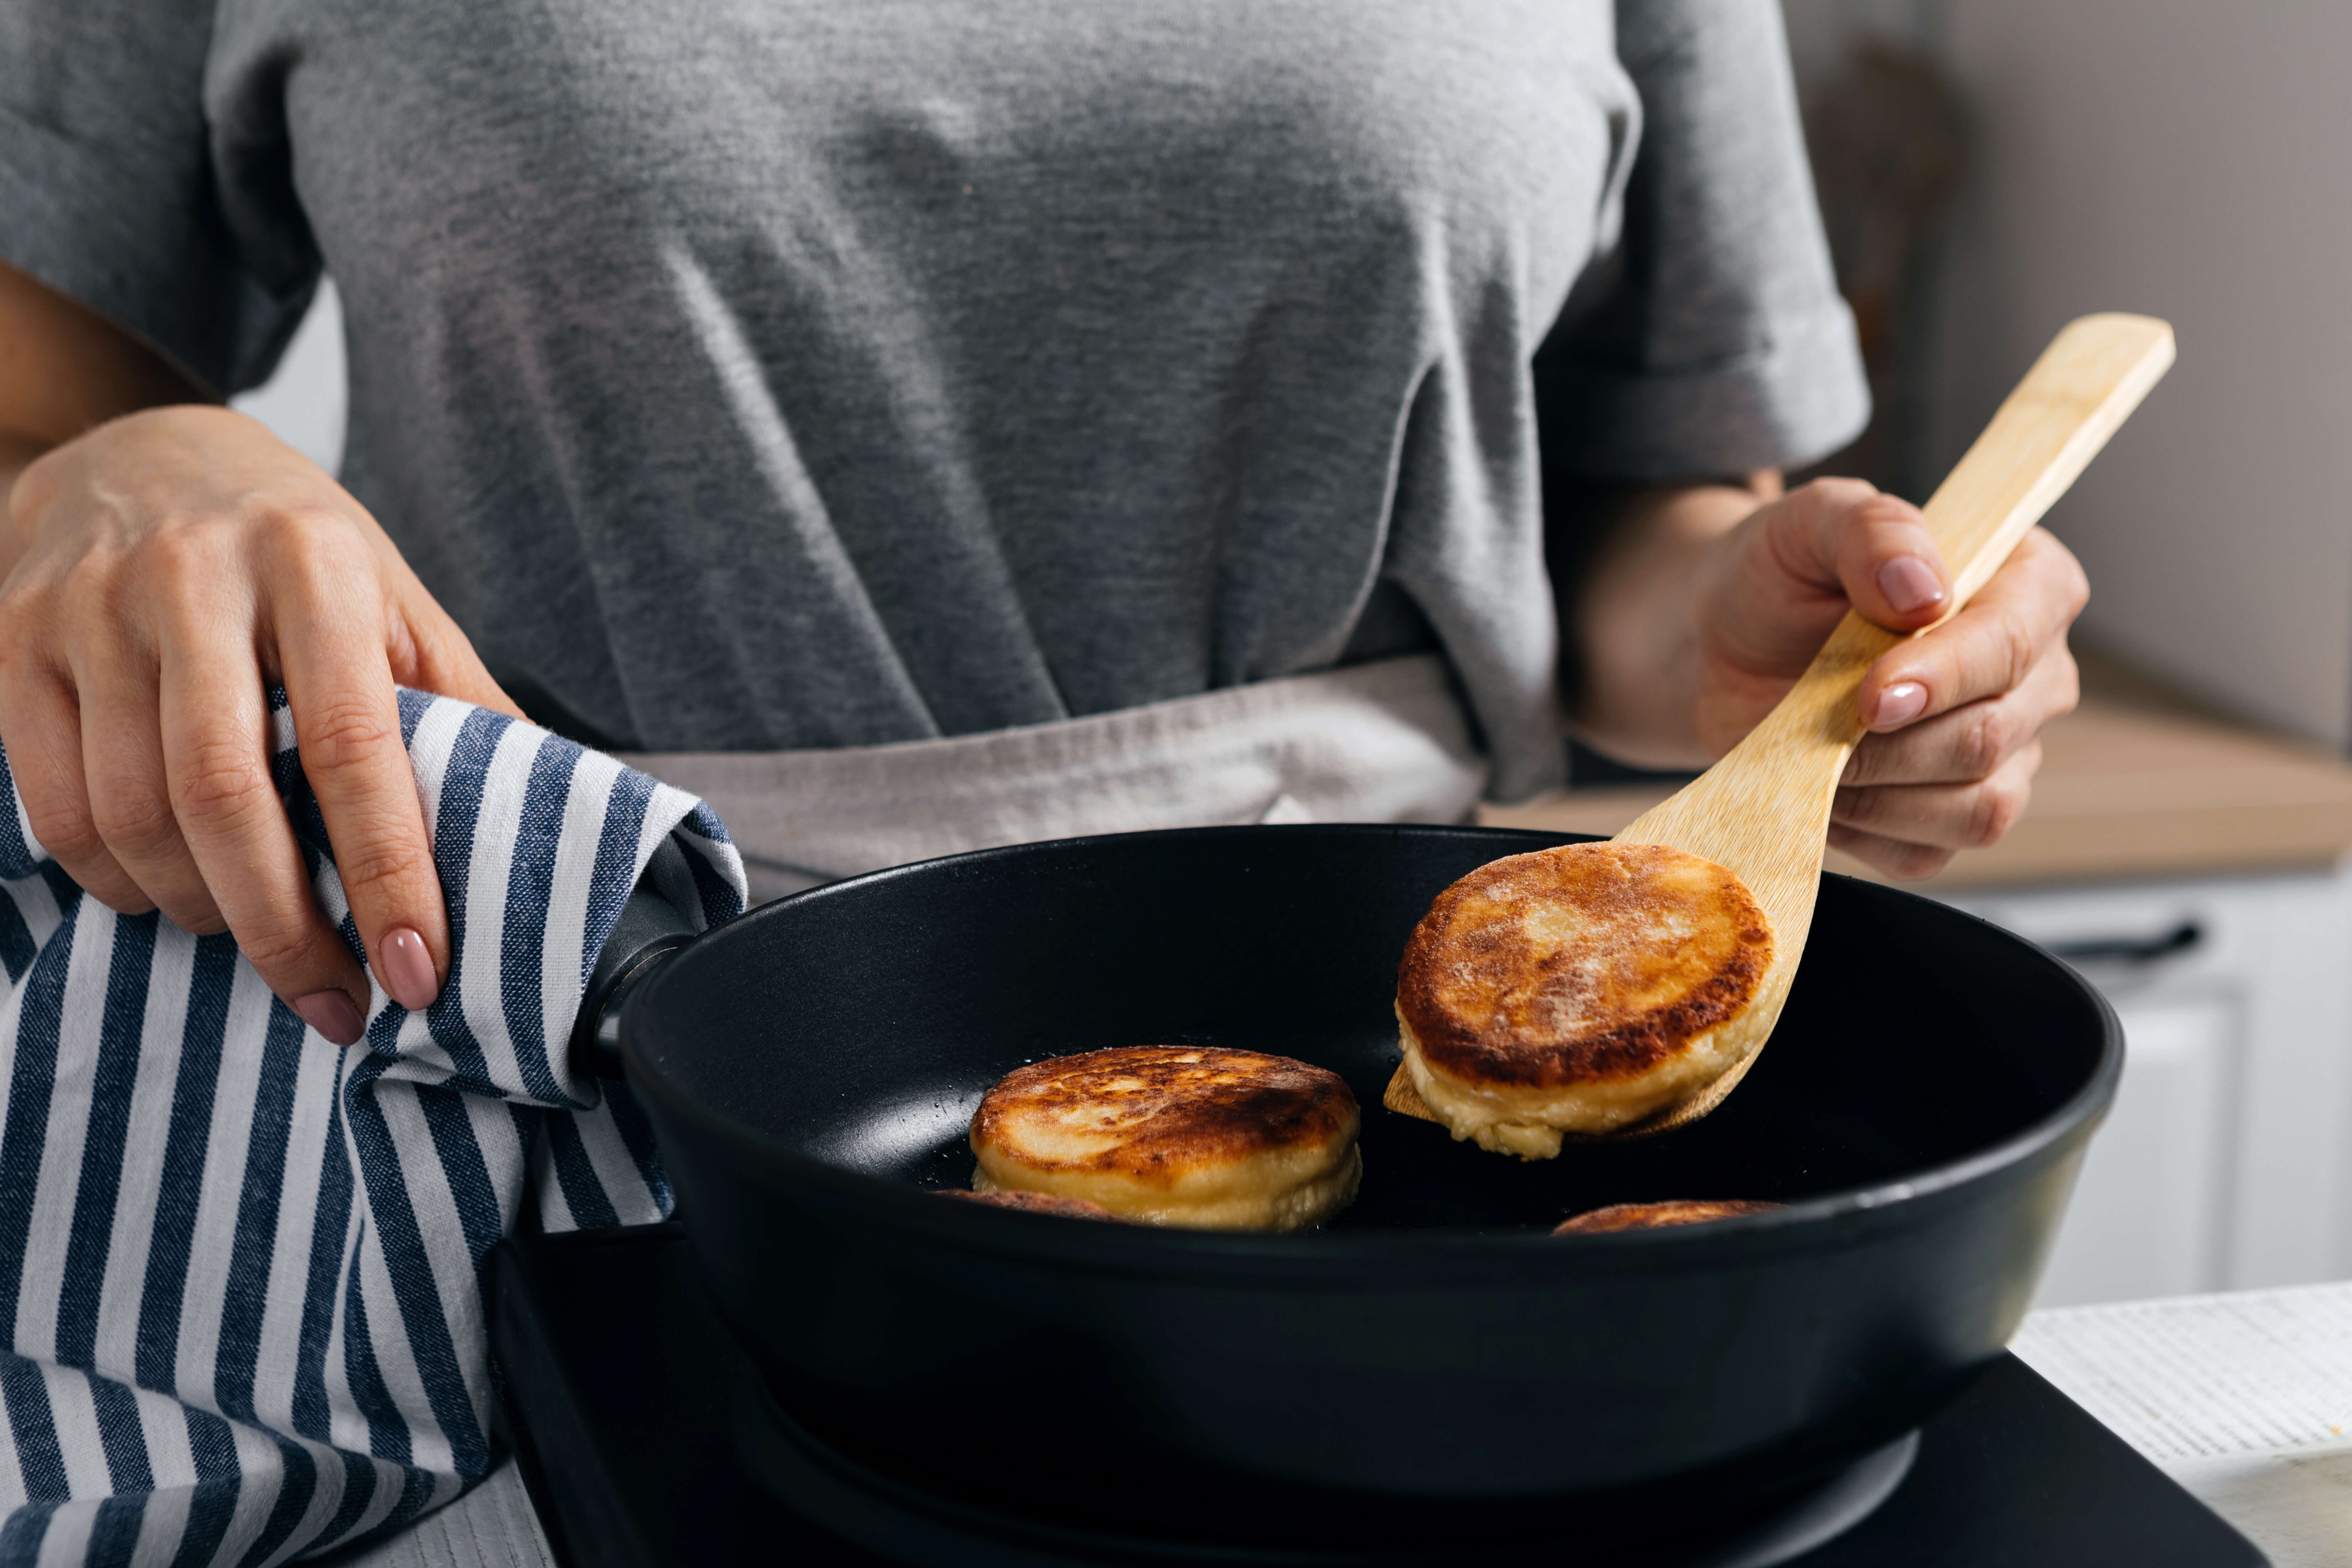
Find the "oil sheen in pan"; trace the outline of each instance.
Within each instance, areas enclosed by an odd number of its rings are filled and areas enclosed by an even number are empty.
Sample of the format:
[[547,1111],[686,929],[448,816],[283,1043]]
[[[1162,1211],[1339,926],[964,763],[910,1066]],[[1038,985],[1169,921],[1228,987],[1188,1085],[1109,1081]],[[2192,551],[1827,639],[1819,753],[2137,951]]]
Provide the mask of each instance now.
[[[881,1177],[913,1177],[926,1185],[965,1184],[972,1160],[966,1141],[968,1125],[985,1090],[957,1086],[942,1086],[934,1089],[912,1092],[847,1125],[823,1154],[831,1161]],[[960,1157],[962,1169],[951,1173],[946,1167]]]

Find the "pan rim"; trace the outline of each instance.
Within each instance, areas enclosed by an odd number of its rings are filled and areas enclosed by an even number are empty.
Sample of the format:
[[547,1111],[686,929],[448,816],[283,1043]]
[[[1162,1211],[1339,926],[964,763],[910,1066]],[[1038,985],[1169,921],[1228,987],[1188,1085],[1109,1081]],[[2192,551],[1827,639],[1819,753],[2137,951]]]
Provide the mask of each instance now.
[[[1826,871],[1824,877],[1880,895],[1932,903],[1943,915],[1974,923],[2045,962],[2093,1004],[2102,1034],[2099,1059],[2080,1088],[2033,1123],[1979,1151],[1906,1176],[1800,1199],[1776,1210],[1691,1226],[1559,1238],[1538,1226],[1507,1233],[1454,1226],[1337,1233],[1308,1237],[1080,1222],[975,1205],[936,1203],[937,1191],[903,1184],[775,1146],[763,1132],[701,1104],[646,1061],[646,1021],[664,990],[692,966],[688,961],[667,966],[631,998],[621,1018],[622,1048],[633,1090],[656,1097],[740,1175],[773,1189],[778,1170],[803,1191],[814,1185],[934,1245],[988,1257],[1066,1262],[1077,1256],[1099,1271],[1199,1278],[1204,1270],[1330,1278],[1369,1267],[1389,1271],[1400,1264],[1500,1264],[1520,1279],[1536,1258],[1570,1273],[1634,1268],[1713,1267],[1725,1248],[1777,1252],[1848,1247],[1865,1234],[1928,1223],[1952,1195],[2003,1175],[2030,1176],[2095,1131],[2112,1102],[2124,1064],[2124,1036],[2111,1003],[2076,970],[2041,945],[1969,912],[1895,888]],[[1190,827],[1064,838],[982,849],[884,868],[788,895],[698,939],[682,957],[751,921],[900,879],[1123,841],[1252,836],[1466,838],[1532,848],[1593,840],[1594,836],[1454,825],[1321,823]]]

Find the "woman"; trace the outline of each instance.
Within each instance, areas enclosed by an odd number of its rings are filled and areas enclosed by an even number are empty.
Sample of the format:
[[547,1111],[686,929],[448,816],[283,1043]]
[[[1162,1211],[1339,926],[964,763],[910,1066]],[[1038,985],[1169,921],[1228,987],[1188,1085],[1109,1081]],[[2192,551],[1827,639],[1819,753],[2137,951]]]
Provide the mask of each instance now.
[[[428,1001],[447,968],[446,931],[391,705],[396,681],[468,699],[631,752],[804,752],[1045,724],[1401,654],[1437,652],[1460,685],[1501,797],[1550,782],[1560,732],[1557,648],[1573,652],[1568,716],[1594,746],[1647,763],[1704,763],[1760,715],[1847,604],[1899,630],[1938,614],[1943,571],[1911,508],[1846,483],[1776,500],[1768,470],[1835,447],[1860,426],[1865,399],[1812,216],[1776,20],[1762,5],[1625,5],[1622,38],[1601,5],[1326,7],[789,7],[688,25],[569,13],[544,36],[503,10],[209,8],[36,8],[8,72],[4,384],[14,572],[0,600],[0,727],[38,835],[98,898],[236,938],[273,988],[331,1040],[354,1039],[367,985],[310,900],[261,757],[260,690],[284,680],[375,973],[402,1003]],[[2074,700],[2063,633],[2084,594],[2063,549],[2037,533],[1965,615],[1874,669],[1834,841],[1901,876],[1997,836],[2022,806],[2041,723]],[[345,299],[353,375],[349,455],[341,485],[210,399],[263,376],[325,263]],[[1543,574],[1531,360],[1549,332],[1547,455],[1562,474],[1643,489],[1558,594]]]
[[[1701,764],[1760,718],[1849,606],[1898,631],[1937,619],[1948,581],[1915,510],[1849,480],[1780,494],[1776,470],[1837,448],[1861,427],[1867,398],[1811,205],[1778,18],[1760,0],[1265,5],[1241,0],[629,8],[27,0],[0,67],[0,464],[13,528],[0,538],[0,731],[35,835],[97,900],[234,938],[261,978],[329,1042],[360,1038],[370,983],[319,909],[269,773],[264,690],[281,682],[373,974],[400,1005],[425,1008],[450,972],[450,931],[393,693],[404,684],[487,706],[621,752],[718,806],[768,890],[982,842],[1198,821],[1451,817],[1556,780],[1567,731],[1639,763]],[[2063,548],[2036,532],[1964,613],[1874,668],[1833,841],[1906,877],[1999,835],[2024,804],[2041,725],[2074,700],[2064,637],[2084,589]],[[345,300],[353,401],[340,483],[216,401],[264,377],[325,269]]]

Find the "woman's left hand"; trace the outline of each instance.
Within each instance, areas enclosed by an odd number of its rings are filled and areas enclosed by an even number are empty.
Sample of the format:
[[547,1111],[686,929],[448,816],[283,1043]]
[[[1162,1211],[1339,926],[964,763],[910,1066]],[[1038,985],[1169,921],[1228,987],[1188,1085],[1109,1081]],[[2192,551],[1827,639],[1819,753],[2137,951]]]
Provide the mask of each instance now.
[[1895,877],[1918,879],[1940,870],[1958,848],[1980,847],[1999,840],[2024,812],[2042,758],[2041,728],[2077,705],[2078,669],[2067,644],[2067,630],[2088,595],[2084,574],[2069,550],[2038,528],[2026,536],[2004,567],[1952,620],[1882,658],[1864,679],[1862,710],[1872,728],[1851,758],[1834,800],[1829,842]]
[[[1935,626],[1948,605],[1949,579],[1918,510],[1859,480],[1828,479],[1766,502],[1724,486],[1654,493],[1631,520],[1636,536],[1599,563],[1630,594],[1609,613],[1597,583],[1581,596],[1598,624],[1584,627],[1587,677],[1580,709],[1605,721],[1586,726],[1606,749],[1608,714],[1631,715],[1628,700],[1687,721],[1686,736],[1705,756],[1721,755],[1772,708],[1849,608],[1894,632],[1934,628],[1889,650],[1864,677],[1858,712],[1868,731],[1851,759],[1833,805],[1830,841],[1892,876],[1932,876],[1958,850],[1994,843],[2023,813],[2041,757],[2040,729],[2075,706],[2078,677],[2065,635],[2088,596],[2083,570],[2061,542],[2037,528],[1958,614]],[[1623,616],[1645,598],[1659,615],[1644,634]],[[1662,731],[1631,748],[1662,757],[1672,738]]]

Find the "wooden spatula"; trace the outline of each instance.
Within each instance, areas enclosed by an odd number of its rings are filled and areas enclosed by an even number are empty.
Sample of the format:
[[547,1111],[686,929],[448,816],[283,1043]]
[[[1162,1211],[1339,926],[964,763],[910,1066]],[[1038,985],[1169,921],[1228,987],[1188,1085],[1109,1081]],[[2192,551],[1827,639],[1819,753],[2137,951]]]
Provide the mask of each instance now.
[[[1904,638],[1848,613],[1786,697],[1743,741],[1694,782],[1626,826],[1617,841],[1671,846],[1727,866],[1739,876],[1770,916],[1775,934],[1775,957],[1754,1002],[1768,1034],[1782,1008],[1805,946],[1820,879],[1834,790],[1853,750],[1865,733],[1856,700],[1862,679],[1874,661]],[[2110,437],[2174,361],[2172,329],[2161,321],[2125,313],[2076,319],[2061,331],[1923,510],[1954,585],[1946,618],[1964,606]],[[1608,1136],[1641,1136],[1685,1125],[1709,1113],[1736,1086],[1759,1054],[1755,1051],[1695,1098]],[[1401,1068],[1383,1099],[1389,1109],[1436,1121]]]

